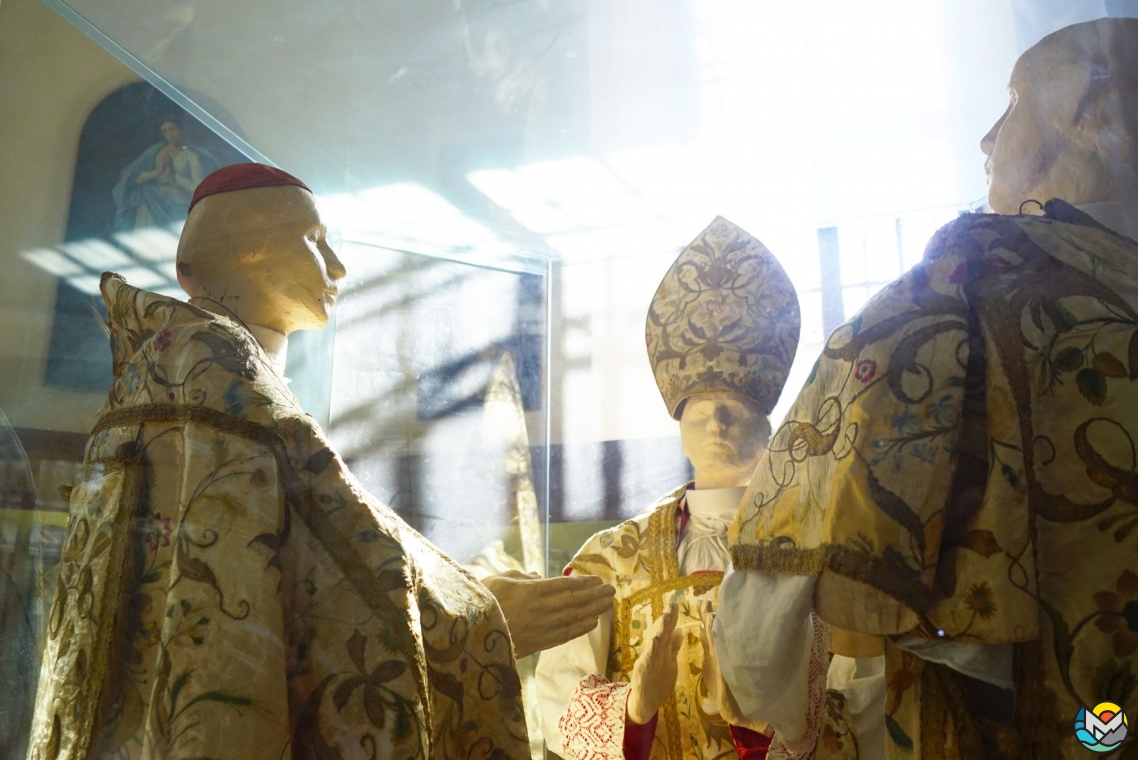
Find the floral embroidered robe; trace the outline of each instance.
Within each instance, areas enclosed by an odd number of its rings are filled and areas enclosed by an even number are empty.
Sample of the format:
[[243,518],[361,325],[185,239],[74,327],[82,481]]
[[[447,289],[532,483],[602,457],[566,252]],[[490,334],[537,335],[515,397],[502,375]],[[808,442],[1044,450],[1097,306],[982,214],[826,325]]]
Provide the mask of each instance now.
[[888,756],[892,758],[1077,758],[1087,754],[1074,740],[1072,725],[1079,708],[1109,700],[1138,715],[1135,654],[1138,644],[1138,342],[1138,247],[1065,203],[1051,201],[1044,217],[966,214],[936,234],[919,265],[888,287],[833,335],[754,476],[732,535],[735,570],[815,577],[813,609],[833,625],[870,634],[906,634],[940,641],[1014,645],[1014,691],[997,690],[886,642]]
[[[685,632],[675,693],[658,713],[650,753],[652,760],[678,760],[682,758],[737,758],[732,735],[726,723],[706,709],[713,709],[702,683],[703,650],[700,638],[699,600],[706,598],[715,603],[722,572],[702,572],[682,577],[677,564],[677,537],[688,484],[674,490],[634,518],[590,537],[568,566],[571,572],[596,575],[616,587],[606,665],[601,675],[608,682],[628,682],[644,640],[653,623],[673,601],[679,605],[679,627]],[[619,746],[624,725],[623,700],[603,728],[610,733],[616,732],[615,743]],[[543,663],[538,663],[539,680],[543,673]],[[574,744],[572,737],[563,737],[566,744]],[[585,726],[583,730],[594,731],[596,726]],[[557,717],[546,716],[547,723]]]
[[84,474],[70,489],[71,513],[37,701],[30,757],[34,760],[126,758],[530,758],[510,635],[496,603],[487,590],[360,487],[312,419],[304,414],[249,333],[234,323],[180,302],[136,289],[108,274],[102,286],[110,317],[115,382],[87,447]]

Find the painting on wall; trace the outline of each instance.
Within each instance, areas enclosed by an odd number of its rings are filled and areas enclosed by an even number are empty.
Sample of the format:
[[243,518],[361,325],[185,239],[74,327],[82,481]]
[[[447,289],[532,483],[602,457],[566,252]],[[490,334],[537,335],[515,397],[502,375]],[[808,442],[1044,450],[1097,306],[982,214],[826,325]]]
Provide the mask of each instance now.
[[141,82],[125,86],[104,99],[89,115],[81,133],[71,198],[45,380],[46,385],[95,390],[109,387],[112,381],[110,353],[103,326],[106,314],[98,288],[100,273],[109,270],[122,274],[134,286],[179,296],[174,267],[177,239],[196,185],[210,172],[225,165],[249,160],[150,84]]

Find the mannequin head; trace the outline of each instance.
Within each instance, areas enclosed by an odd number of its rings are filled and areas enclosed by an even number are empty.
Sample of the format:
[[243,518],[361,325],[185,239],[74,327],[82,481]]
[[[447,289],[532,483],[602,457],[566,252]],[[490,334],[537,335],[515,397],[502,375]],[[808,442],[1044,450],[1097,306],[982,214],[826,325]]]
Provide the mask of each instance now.
[[327,242],[325,229],[311,193],[297,186],[273,186],[238,190],[205,196],[192,207],[178,244],[177,265],[179,284],[188,295],[221,305],[248,325],[263,327],[284,335],[300,329],[319,329],[327,323],[338,290],[336,282],[345,276],[345,268]]
[[680,432],[683,451],[695,470],[695,488],[700,489],[744,486],[748,484],[770,437],[770,420],[761,411],[757,403],[742,395],[724,391],[695,393],[685,400],[680,415]]
[[1009,84],[1010,106],[981,142],[981,150],[988,156],[989,204],[996,213],[1015,214],[1023,202],[1032,199],[1044,202],[1057,197],[1074,205],[1113,202],[1135,181],[1133,164],[1138,157],[1135,142],[1138,132],[1138,19],[1102,19],[1070,26],[1048,36],[1024,53],[1016,63]]

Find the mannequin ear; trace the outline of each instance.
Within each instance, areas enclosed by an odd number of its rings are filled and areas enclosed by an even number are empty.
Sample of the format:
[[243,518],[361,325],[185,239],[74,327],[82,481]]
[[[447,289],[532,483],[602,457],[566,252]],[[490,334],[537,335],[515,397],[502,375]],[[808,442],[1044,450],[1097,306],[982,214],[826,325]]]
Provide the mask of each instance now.
[[178,261],[176,265],[177,279],[179,285],[188,295],[192,295],[191,291],[194,286],[192,277],[193,271],[191,265],[185,261]]

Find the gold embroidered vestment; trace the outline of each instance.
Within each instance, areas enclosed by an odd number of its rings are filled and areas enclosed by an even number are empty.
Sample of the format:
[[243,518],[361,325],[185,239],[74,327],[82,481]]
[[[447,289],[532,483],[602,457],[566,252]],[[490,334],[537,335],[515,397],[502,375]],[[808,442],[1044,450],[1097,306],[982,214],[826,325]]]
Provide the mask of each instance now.
[[530,757],[517,672],[505,620],[487,590],[361,488],[243,327],[186,304],[136,289],[112,276],[104,280],[116,379],[87,448],[85,469],[70,493],[71,514],[48,636],[30,754],[34,760],[105,758],[411,758]]

